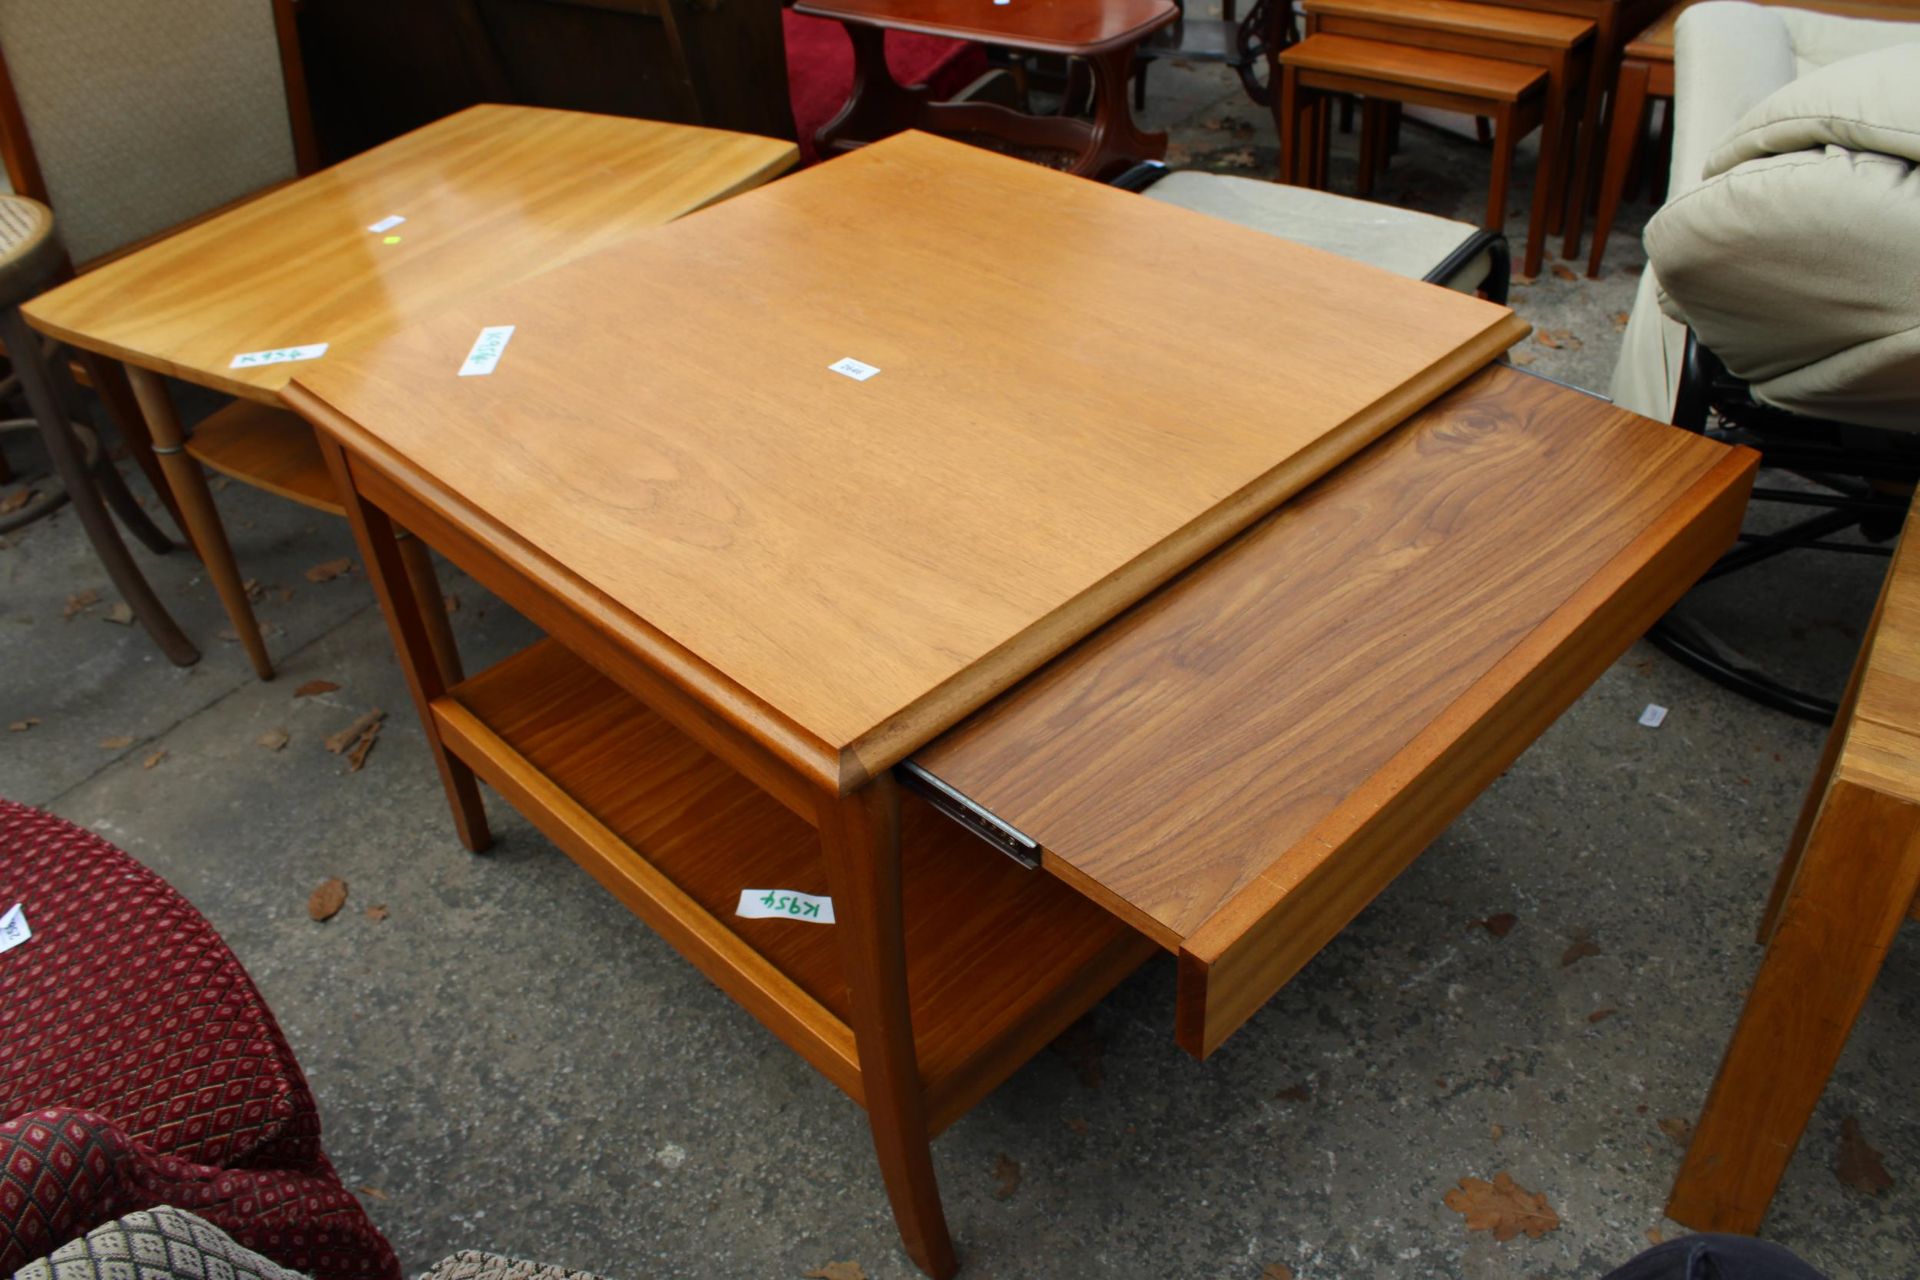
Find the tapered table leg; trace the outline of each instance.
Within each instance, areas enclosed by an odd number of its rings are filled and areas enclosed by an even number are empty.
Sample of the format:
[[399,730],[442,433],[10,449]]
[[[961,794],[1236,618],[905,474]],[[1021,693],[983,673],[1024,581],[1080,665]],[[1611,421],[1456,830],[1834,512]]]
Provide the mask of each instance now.
[[127,372],[166,479],[196,549],[260,680],[271,680],[275,673],[201,465],[185,452],[185,435],[163,380],[147,370],[128,365]]
[[914,1044],[905,959],[898,789],[890,775],[883,775],[848,797],[823,802],[819,828],[846,966],[863,1092],[881,1172],[906,1251],[917,1265],[936,1280],[952,1276],[959,1267],[943,1212],[931,1156],[925,1094]]

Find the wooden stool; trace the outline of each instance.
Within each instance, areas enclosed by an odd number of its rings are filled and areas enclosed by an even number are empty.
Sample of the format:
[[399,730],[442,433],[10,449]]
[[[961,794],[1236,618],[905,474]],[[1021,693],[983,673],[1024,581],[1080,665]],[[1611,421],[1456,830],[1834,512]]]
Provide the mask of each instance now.
[[[1351,36],[1537,66],[1548,73],[1538,181],[1549,191],[1549,214],[1557,223],[1563,209],[1574,130],[1590,62],[1595,24],[1586,18],[1457,0],[1304,0],[1309,32]],[[1530,276],[1540,272],[1545,237],[1530,239],[1523,261],[1522,272]]]
[[0,335],[50,459],[80,522],[116,589],[169,660],[182,667],[198,661],[199,653],[163,607],[130,555],[106,507],[109,502],[124,524],[155,552],[170,551],[173,543],[141,511],[102,447],[90,454],[76,437],[69,415],[80,400],[64,361],[44,358],[40,336],[27,327],[19,306],[70,274],[65,251],[56,234],[53,214],[46,206],[25,197],[0,196]]
[[[1493,165],[1484,228],[1503,229],[1513,154],[1517,140],[1543,123],[1548,72],[1536,66],[1321,32],[1279,53],[1281,84],[1274,111],[1282,148],[1281,181],[1324,188],[1327,121],[1324,98],[1336,94],[1356,94],[1366,99],[1370,120],[1363,126],[1361,164],[1363,175],[1371,172],[1382,144],[1385,118],[1376,105],[1385,102],[1421,105],[1489,118],[1494,122]],[[1537,181],[1528,224],[1527,261],[1537,261],[1550,184]]]

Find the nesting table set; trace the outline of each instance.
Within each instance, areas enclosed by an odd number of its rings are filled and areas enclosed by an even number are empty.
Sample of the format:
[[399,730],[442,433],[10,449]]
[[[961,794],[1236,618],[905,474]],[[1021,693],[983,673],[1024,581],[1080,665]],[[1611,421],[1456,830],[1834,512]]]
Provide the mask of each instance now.
[[[492,152],[422,162],[407,206],[375,183],[390,147],[271,196],[310,214],[286,242],[206,234],[165,271],[133,254],[117,312],[76,317],[82,280],[28,307],[34,324],[147,370],[211,381],[217,358],[329,342],[325,353],[271,366],[303,469],[293,496],[342,511],[352,525],[467,848],[488,846],[482,780],[869,1114],[881,1174],[909,1255],[931,1276],[957,1270],[929,1144],[1158,949],[1179,958],[1173,1034],[1196,1057],[1211,1054],[1362,908],[1707,567],[1736,534],[1755,458],[1495,363],[1528,327],[1503,308],[965,145],[909,132],[656,227],[621,222],[642,194],[561,212],[552,174],[495,191],[520,220],[578,241],[486,268],[455,254],[459,227],[427,225],[453,277],[374,317],[368,276],[306,269],[295,240],[340,263],[401,261],[371,225],[416,210]],[[429,545],[532,620],[547,637],[483,672],[463,674],[425,555]],[[765,180],[784,157],[679,129],[704,162],[660,169],[656,223]],[[193,361],[127,337],[148,307],[206,344]],[[223,457],[189,441],[167,472],[186,497]],[[143,393],[163,451],[178,439],[151,376]],[[250,397],[269,375],[249,368],[215,383]],[[593,165],[612,174],[626,152],[613,141]]]

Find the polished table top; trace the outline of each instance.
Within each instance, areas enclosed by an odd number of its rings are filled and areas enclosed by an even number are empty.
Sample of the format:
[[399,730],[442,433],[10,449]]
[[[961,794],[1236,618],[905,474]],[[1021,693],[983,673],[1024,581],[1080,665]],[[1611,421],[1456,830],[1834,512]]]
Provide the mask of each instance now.
[[88,273],[26,305],[27,318],[46,333],[144,368],[267,403],[307,361],[234,363],[239,358],[328,344],[328,353],[405,328],[447,304],[583,255],[768,179],[794,164],[797,150],[784,141],[680,125],[527,107],[484,105],[468,109],[240,206]]
[[[1920,21],[1920,0],[1752,0],[1756,3],[1809,10],[1829,15],[1883,21]],[[1627,56],[1652,61],[1672,61],[1674,31],[1678,16],[1696,0],[1684,0],[1629,42],[1625,51]]]
[[[917,747],[1495,356],[1527,328],[1507,310],[1130,194],[926,135],[908,134],[870,146],[486,298],[469,299],[400,335],[298,370],[288,401],[362,455],[431,476],[442,495],[584,610],[607,617],[714,712],[830,789],[849,789]],[[491,375],[456,377],[482,329],[516,327]]]
[[988,0],[798,0],[795,11],[814,16],[1024,49],[1088,54],[1131,43],[1175,19],[1179,11],[1172,0],[1019,0],[1004,4]]

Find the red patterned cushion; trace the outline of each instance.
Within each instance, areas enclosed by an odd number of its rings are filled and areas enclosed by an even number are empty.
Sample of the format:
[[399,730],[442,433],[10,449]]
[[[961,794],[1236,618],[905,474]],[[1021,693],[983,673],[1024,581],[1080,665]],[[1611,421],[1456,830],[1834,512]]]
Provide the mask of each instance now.
[[11,1163],[0,1167],[0,1276],[18,1267],[3,1260],[49,1234],[53,1247],[119,1214],[164,1203],[194,1209],[270,1259],[332,1280],[399,1276],[393,1252],[336,1176],[321,1149],[315,1102],[279,1027],[238,961],[206,921],[162,879],[98,836],[37,810],[0,799],[0,914],[20,903],[33,936],[0,955],[0,1121],[0,1149]]

